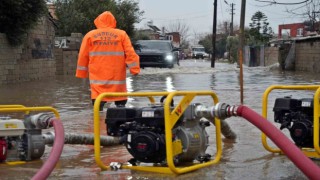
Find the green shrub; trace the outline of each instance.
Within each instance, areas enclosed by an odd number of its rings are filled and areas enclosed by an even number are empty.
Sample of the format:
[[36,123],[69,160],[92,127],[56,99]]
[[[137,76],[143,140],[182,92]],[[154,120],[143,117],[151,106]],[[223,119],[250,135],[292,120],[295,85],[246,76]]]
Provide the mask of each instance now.
[[140,18],[143,14],[143,11],[140,11],[138,3],[134,0],[70,0],[57,0],[55,1],[58,29],[57,27],[56,35],[61,36],[68,36],[72,33],[78,32],[84,35],[91,30],[96,28],[94,24],[95,18],[103,12],[108,11],[112,12],[115,17],[117,21],[117,28],[121,29],[127,32],[128,36],[133,36],[134,32],[134,23],[140,22]]
[[14,46],[20,45],[24,42],[27,32],[35,26],[40,18],[48,11],[46,6],[46,2],[43,0],[0,0],[0,32],[5,33],[10,44]]

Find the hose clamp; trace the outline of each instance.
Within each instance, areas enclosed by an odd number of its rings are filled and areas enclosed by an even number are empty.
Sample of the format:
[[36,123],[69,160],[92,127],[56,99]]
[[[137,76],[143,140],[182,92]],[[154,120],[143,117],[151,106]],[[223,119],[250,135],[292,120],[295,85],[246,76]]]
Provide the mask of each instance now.
[[111,162],[110,165],[111,170],[116,170],[121,169],[122,164],[118,162]]

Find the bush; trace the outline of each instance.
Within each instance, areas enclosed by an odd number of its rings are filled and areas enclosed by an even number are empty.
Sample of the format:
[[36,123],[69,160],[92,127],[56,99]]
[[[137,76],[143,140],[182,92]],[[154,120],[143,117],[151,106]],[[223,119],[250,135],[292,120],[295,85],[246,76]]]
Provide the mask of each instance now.
[[234,63],[237,62],[238,58],[238,53],[239,41],[239,37],[237,36],[229,36],[227,39],[227,48],[229,49],[230,57],[229,61],[230,63]]
[[46,2],[43,0],[0,0],[0,32],[5,33],[10,44],[14,46],[20,45],[25,41],[26,33],[36,25],[39,19],[48,11],[46,6]]
[[140,11],[138,3],[133,0],[127,0],[123,1],[119,0],[118,1],[112,0],[105,1],[99,0],[56,0],[55,3],[56,9],[56,13],[58,20],[58,28],[55,35],[62,36],[68,36],[72,33],[76,32],[84,34],[84,35],[91,30],[96,28],[94,24],[95,18],[103,12],[108,11],[112,12],[115,17],[117,21],[117,28],[121,29],[127,32],[130,37],[134,34],[134,23],[140,22],[140,18],[143,14],[143,11]]

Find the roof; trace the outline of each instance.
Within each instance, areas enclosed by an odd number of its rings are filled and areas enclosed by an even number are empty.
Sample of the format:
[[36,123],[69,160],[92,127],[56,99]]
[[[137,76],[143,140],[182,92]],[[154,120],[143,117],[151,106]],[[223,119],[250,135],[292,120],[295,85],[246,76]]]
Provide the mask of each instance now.
[[281,44],[292,43],[293,41],[297,42],[308,41],[320,40],[320,35],[316,35],[316,36],[298,37],[291,38],[285,39],[275,39],[268,42],[271,44]]
[[303,25],[305,23],[301,22],[297,22],[299,23],[295,23],[283,24],[279,24],[279,26],[283,26],[294,25]]
[[170,42],[171,44],[171,41],[169,40],[139,40],[137,41],[142,41],[155,42]]
[[156,32],[161,30],[156,26],[154,25],[147,25],[154,31]]
[[320,35],[316,35],[314,36],[300,37],[299,37],[292,39],[296,41],[300,41],[315,40],[320,40]]

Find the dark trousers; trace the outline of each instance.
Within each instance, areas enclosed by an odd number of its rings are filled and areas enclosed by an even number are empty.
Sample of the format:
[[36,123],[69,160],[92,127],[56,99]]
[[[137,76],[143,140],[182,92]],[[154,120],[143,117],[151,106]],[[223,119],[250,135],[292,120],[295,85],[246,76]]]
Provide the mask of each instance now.
[[[119,101],[115,101],[116,108],[117,107],[124,107],[127,102],[127,100],[121,100]],[[105,104],[106,103],[108,102],[105,101],[101,101],[99,110],[102,111]],[[92,103],[94,106],[95,100],[95,99],[92,99]]]

